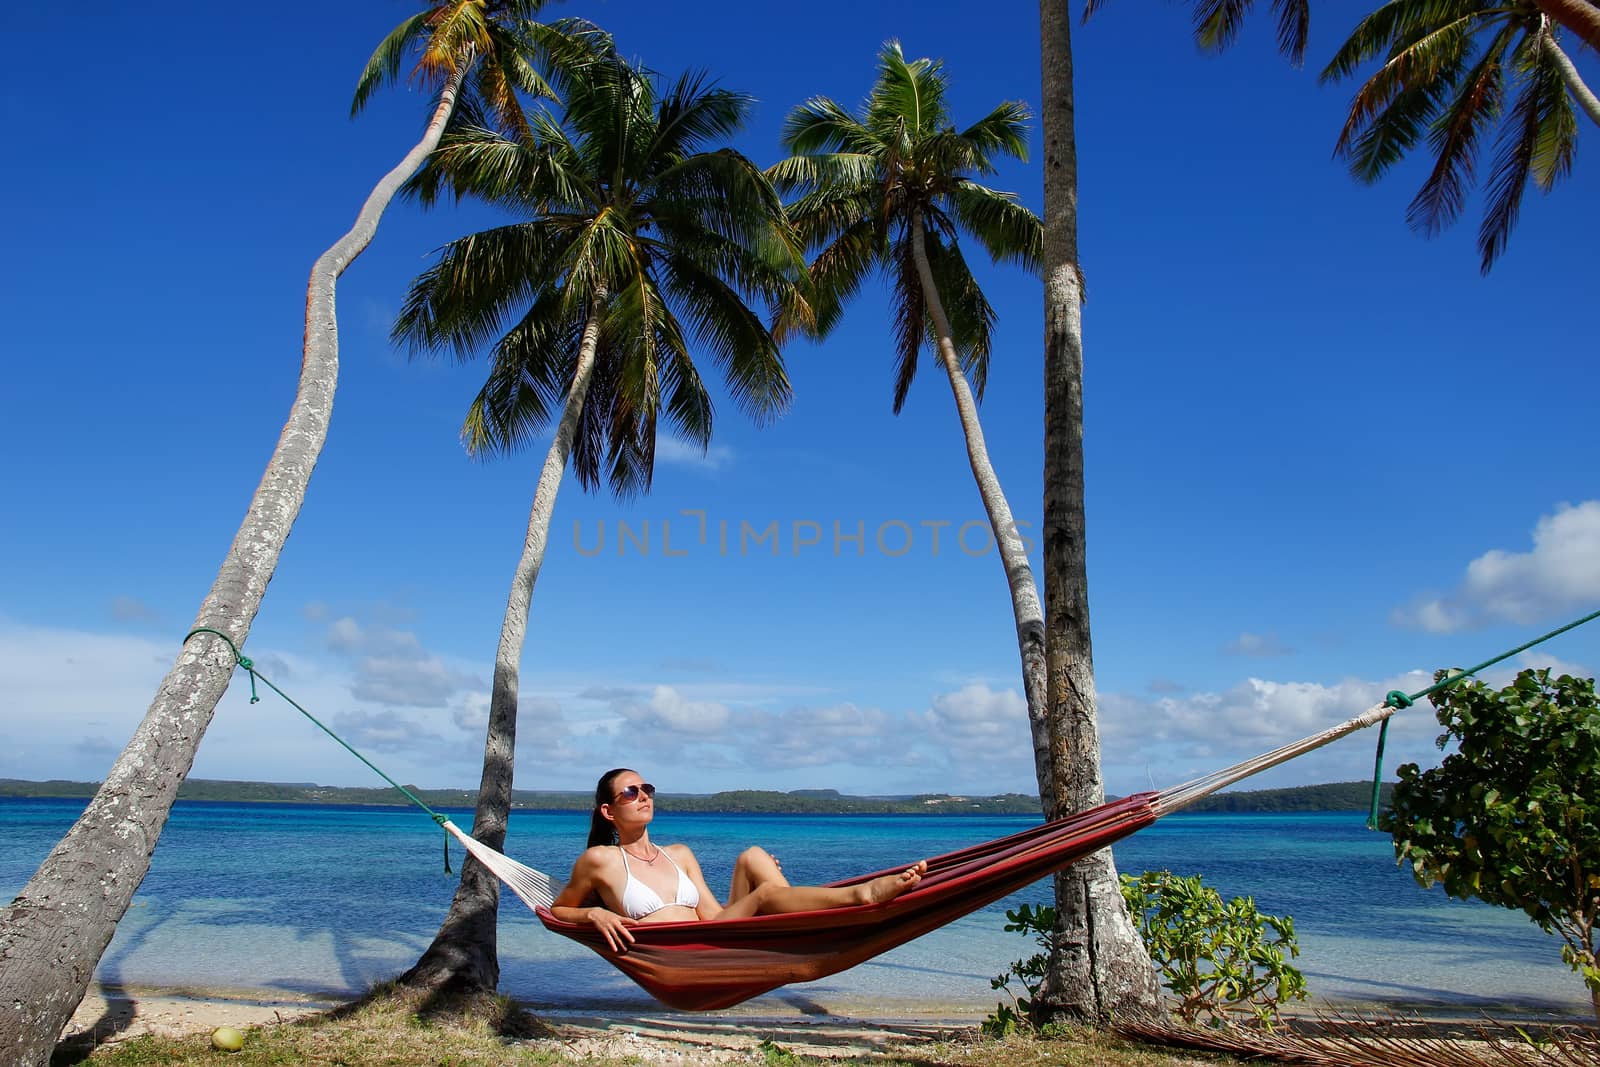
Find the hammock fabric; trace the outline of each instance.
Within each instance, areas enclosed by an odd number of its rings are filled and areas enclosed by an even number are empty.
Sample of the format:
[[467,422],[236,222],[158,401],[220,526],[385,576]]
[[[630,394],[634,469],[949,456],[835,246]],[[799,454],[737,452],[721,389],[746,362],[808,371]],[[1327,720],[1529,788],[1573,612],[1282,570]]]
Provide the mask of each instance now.
[[[629,928],[636,939],[625,954],[613,952],[595,928],[557,920],[547,907],[551,886],[518,886],[536,872],[496,869],[519,865],[448,826],[480,861],[489,853],[489,866],[532,907],[547,929],[588,946],[666,1005],[682,1010],[706,1011],[728,1007],[786,984],[814,980],[847,969],[998,900],[1152,823],[1157,817],[1154,794],[1147,793],[1121,799],[1083,813],[931,859],[921,883],[886,903],[735,919],[639,924]],[[902,865],[833,884],[845,887],[904,870]]]
[[[612,952],[596,929],[558,921],[545,907],[536,910],[547,929],[589,946],[663,1003],[676,1009],[703,1011],[727,1007],[789,983],[814,980],[847,969],[1002,898],[1155,821],[1151,794],[1141,794],[1062,820],[934,858],[920,883],[887,903],[737,919],[641,924],[629,928],[636,940],[623,955]],[[835,883],[844,887],[903,870],[903,866]]]
[[[847,969],[983,907],[1137,831],[1219,789],[1393,715],[1397,708],[1383,703],[1344,723],[1171,789],[1133,795],[1016,834],[929,859],[927,873],[917,886],[886,903],[736,919],[643,924],[629,927],[636,939],[626,953],[613,953],[598,930],[557,920],[548,908],[561,888],[553,879],[481,843],[446,819],[441,825],[535,912],[546,928],[589,947],[663,1003],[676,1009],[706,1011],[728,1007],[788,983],[814,980]],[[905,864],[833,884],[845,887],[904,870]]]

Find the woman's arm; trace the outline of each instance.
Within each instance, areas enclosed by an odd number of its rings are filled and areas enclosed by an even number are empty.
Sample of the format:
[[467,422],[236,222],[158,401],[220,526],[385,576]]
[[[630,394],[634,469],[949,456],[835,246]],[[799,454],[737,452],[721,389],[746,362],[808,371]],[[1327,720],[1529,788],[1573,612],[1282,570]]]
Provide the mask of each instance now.
[[603,906],[590,904],[594,899],[603,899],[602,887],[606,886],[607,849],[591,848],[576,860],[570,879],[552,904],[550,913],[561,921],[581,925],[590,925],[600,931],[613,951],[624,953],[635,938],[627,928],[635,922]]
[[709,889],[699,865],[692,851],[685,844],[667,846],[675,861],[696,887],[699,895],[699,904],[696,910],[698,918],[705,920],[717,918],[723,910],[723,906]]

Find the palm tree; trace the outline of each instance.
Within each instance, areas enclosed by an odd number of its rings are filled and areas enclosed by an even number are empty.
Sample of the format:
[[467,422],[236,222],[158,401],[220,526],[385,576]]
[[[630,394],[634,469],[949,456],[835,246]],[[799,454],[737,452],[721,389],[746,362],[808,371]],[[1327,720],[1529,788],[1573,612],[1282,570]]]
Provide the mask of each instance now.
[[[186,643],[137,729],[89,805],[0,919],[0,1043],[9,1064],[43,1064],[83,995],[98,962],[143,878],[177,792],[235,667],[235,657],[223,640],[207,632]],[[505,102],[496,85],[509,84],[536,91],[541,85],[521,59],[500,65],[503,44],[523,32],[544,0],[441,0],[399,26],[381,45],[357,85],[356,110],[413,45],[421,49],[418,78],[438,88],[438,102],[423,138],[373,189],[350,231],[316,260],[309,281],[301,378],[289,417],[240,527],[193,626],[228,634],[237,645],[244,644],[301,503],[327,433],[338,370],[335,289],[337,278],[370,242],[387,203],[437,143],[469,72],[478,69],[476,85],[496,107]]]
[[1362,20],[1322,73],[1324,82],[1351,78],[1364,63],[1382,56],[1382,65],[1358,88],[1336,147],[1356,178],[1373,183],[1427,136],[1435,164],[1407,211],[1411,227],[1432,236],[1457,219],[1478,176],[1477,158],[1486,131],[1498,124],[1497,147],[1486,185],[1487,196],[1478,236],[1481,270],[1486,274],[1506,247],[1529,182],[1546,191],[1572,170],[1577,128],[1572,99],[1600,126],[1600,105],[1558,43],[1558,30],[1535,0],[1455,0],[1443,4],[1425,0],[1393,0]]
[[[1052,790],[1043,794],[1047,817],[1060,818],[1098,805],[1104,799],[1088,605],[1083,437],[1083,278],[1079,260],[1077,163],[1070,13],[1064,0],[1041,0],[1042,131],[1044,146],[1044,212],[1042,253],[1045,305],[1044,370],[1045,399],[1043,573],[1049,615],[1047,631],[1047,713]],[[1055,879],[1057,922],[1045,980],[1030,1009],[1038,1020],[1061,1019],[1090,1025],[1156,1013],[1160,995],[1150,959],[1124,905],[1111,849],[1102,850],[1058,873]]]
[[[474,837],[495,848],[503,847],[510,804],[520,665],[529,606],[543,560],[554,504],[569,459],[580,485],[591,490],[603,482],[622,497],[647,490],[651,481],[657,429],[662,416],[685,438],[706,447],[713,427],[712,403],[690,350],[693,342],[719,363],[734,402],[760,421],[784,409],[791,393],[777,343],[747,300],[780,301],[804,268],[776,193],[757,167],[732,149],[711,147],[743,126],[752,101],[688,75],[668,86],[617,59],[595,63],[568,91],[561,119],[545,108],[531,120],[531,139],[470,125],[448,138],[415,185],[426,203],[446,191],[478,197],[521,214],[524,220],[456,240],[412,285],[393,333],[416,351],[472,357],[487,348],[491,363],[487,381],[470,407],[462,436],[470,452],[510,451],[556,425],[537,484],[520,559],[513,576],[496,659]],[[483,867],[469,860],[449,913],[431,947],[401,981],[431,989],[493,990],[498,977],[495,941],[498,884]]]
[[995,260],[1037,270],[1041,222],[1011,194],[988,188],[976,179],[994,174],[998,158],[1026,159],[1024,104],[1006,101],[965,131],[954,128],[946,105],[947,81],[940,62],[905,59],[898,42],[890,42],[880,51],[877,80],[856,116],[828,97],[812,98],[787,117],[782,142],[791,155],[768,170],[779,190],[796,195],[789,216],[814,257],[809,272],[815,291],[809,324],[782,317],[779,331],[804,328],[820,336],[829,332],[870,271],[881,270],[893,286],[896,342],[893,410],[901,411],[925,346],[930,346],[952,389],[972,471],[992,529],[1010,590],[1040,787],[1048,789],[1048,737],[1044,715],[1044,624],[1038,592],[1013,515],[989,459],[977,411],[987,377],[994,313],[968,267],[958,238],[968,234]]

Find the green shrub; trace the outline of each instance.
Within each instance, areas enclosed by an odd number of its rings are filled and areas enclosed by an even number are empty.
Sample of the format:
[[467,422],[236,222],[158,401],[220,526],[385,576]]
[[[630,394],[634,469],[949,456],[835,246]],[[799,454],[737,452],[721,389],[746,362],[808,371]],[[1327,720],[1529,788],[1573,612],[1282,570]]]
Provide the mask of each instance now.
[[1307,997],[1304,975],[1287,961],[1299,955],[1292,918],[1260,914],[1252,897],[1236,897],[1225,902],[1217,890],[1203,884],[1201,876],[1181,877],[1164,870],[1121,878],[1123,895],[1164,985],[1178,998],[1177,1015],[1190,1025],[1203,1018],[1212,1025],[1225,1025],[1244,1015],[1269,1029],[1277,1020],[1281,1003]]
[[1444,732],[1437,741],[1442,748],[1455,741],[1458,750],[1427,771],[1412,762],[1399,767],[1392,808],[1379,822],[1393,837],[1397,857],[1424,887],[1438,883],[1452,897],[1480,900],[1525,912],[1541,929],[1563,938],[1563,959],[1584,978],[1596,1016],[1600,1018],[1600,706],[1593,681],[1539,670],[1523,670],[1508,687],[1497,689],[1475,680],[1431,696]]
[[[1012,1003],[999,1002],[996,1011],[988,1016],[979,1028],[986,1036],[1003,1037],[1014,1032],[1033,1029],[1028,1015],[1030,1004],[1044,978],[1054,940],[1056,912],[1052,906],[1024,904],[1020,909],[1007,910],[1004,930],[1031,935],[1043,951],[1024,960],[1013,961],[1005,972],[991,980],[991,989],[1006,992]],[[1021,996],[1011,985],[1013,979],[1021,985]]]

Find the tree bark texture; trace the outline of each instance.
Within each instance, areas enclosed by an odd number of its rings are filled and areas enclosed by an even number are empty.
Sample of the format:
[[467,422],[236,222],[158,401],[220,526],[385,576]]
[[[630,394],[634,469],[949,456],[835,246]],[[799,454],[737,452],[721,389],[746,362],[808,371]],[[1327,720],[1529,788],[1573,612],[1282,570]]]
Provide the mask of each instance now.
[[936,349],[951,386],[967,448],[968,460],[993,532],[1010,592],[1017,634],[1038,785],[1043,797],[1051,793],[1050,735],[1046,707],[1045,627],[1039,595],[1024,545],[1011,510],[988,455],[976,403],[954,347],[952,331],[927,258],[923,222],[919,213],[912,218],[913,250],[924,297],[936,330]]
[[[1082,279],[1078,261],[1075,126],[1069,10],[1064,0],[1041,0],[1042,120],[1044,141],[1045,429],[1043,563],[1047,627],[1047,677],[1053,792],[1045,798],[1047,816],[1054,820],[1103,802],[1088,606],[1083,453]],[[1058,925],[1048,973],[1033,1010],[1036,1016],[1091,1024],[1158,1011],[1159,995],[1152,965],[1122,900],[1109,848],[1080,861],[1056,876]]]
[[1535,0],[1536,6],[1550,18],[1575,34],[1592,48],[1600,49],[1600,6],[1588,0]]
[[1600,127],[1600,100],[1584,81],[1569,56],[1558,44],[1547,27],[1543,34],[1542,47],[1549,50],[1564,83],[1581,108],[1596,125]]
[[[499,852],[504,848],[512,796],[520,669],[531,601],[547,546],[553,511],[594,370],[605,297],[603,291],[595,296],[560,421],[538,479],[523,547],[511,585],[497,652],[486,736],[483,773],[475,809],[472,837]],[[464,860],[461,878],[450,908],[434,940],[416,964],[400,977],[401,984],[436,992],[492,992],[498,984],[497,929],[499,882],[484,866],[469,856]]]
[[[216,706],[232,679],[235,658],[223,640],[203,633],[184,645],[138,728],[83,813],[0,917],[0,1063],[31,1067],[46,1064],[62,1030],[81,1001],[98,962],[149,867],[149,860]],[[455,101],[456,81],[446,87],[423,140],[373,189],[350,231],[316,260],[309,281],[301,376],[292,409],[237,535],[193,624],[221,631],[242,648],[297,514],[327,435],[338,371],[335,293],[337,278],[371,241],[387,203],[438,142]]]

